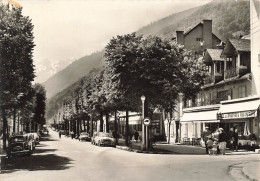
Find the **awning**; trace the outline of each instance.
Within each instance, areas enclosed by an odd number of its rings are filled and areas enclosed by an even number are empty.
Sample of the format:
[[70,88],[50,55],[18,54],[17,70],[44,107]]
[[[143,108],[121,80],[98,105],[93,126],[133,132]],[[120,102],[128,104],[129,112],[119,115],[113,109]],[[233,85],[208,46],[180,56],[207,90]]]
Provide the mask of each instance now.
[[253,99],[248,101],[232,102],[223,102],[221,106],[220,107],[218,114],[220,115],[222,119],[227,119],[242,118],[256,117],[256,112],[259,107],[260,103],[260,100],[258,99]]
[[230,113],[239,112],[257,110],[260,104],[260,100],[252,100],[254,101],[241,102],[225,104],[223,104],[220,106],[219,113]]
[[188,112],[184,113],[180,120],[182,122],[190,122],[195,121],[212,122],[219,122],[221,121],[217,120],[217,116],[218,110],[211,110],[209,111],[204,111],[192,112]]

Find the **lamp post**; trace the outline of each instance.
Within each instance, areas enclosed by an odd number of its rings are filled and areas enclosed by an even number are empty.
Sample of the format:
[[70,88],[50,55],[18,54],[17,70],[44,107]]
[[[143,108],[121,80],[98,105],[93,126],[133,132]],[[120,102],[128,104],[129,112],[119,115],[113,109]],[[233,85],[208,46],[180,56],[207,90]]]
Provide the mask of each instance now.
[[[143,123],[143,122],[142,120],[142,145],[142,149],[145,149],[146,145],[145,131],[145,127]],[[143,121],[144,120],[144,108],[145,96],[143,95],[141,96],[142,106],[142,119]]]

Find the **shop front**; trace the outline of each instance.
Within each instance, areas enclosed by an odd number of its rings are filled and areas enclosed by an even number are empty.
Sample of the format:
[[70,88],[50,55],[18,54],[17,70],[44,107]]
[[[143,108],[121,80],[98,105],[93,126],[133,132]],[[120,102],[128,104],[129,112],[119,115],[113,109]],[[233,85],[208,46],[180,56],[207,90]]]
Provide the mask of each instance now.
[[238,131],[240,141],[241,140],[245,140],[252,141],[254,140],[259,142],[259,131],[260,127],[259,118],[259,112],[260,98],[258,97],[249,97],[251,98],[246,98],[224,101],[222,101],[221,104],[219,111],[217,115],[217,116],[220,121],[219,127],[221,127],[227,132],[229,132],[231,128],[239,130]]
[[180,126],[181,134],[180,132],[181,138],[181,143],[187,144],[193,143],[196,139],[197,143],[201,140],[203,131],[204,131],[206,126],[210,127],[211,132],[213,132],[218,128],[220,121],[221,120],[217,119],[217,114],[219,110],[219,105],[213,105],[215,106],[210,105],[212,106],[206,106],[193,108],[185,109],[183,111],[183,115],[180,120]]

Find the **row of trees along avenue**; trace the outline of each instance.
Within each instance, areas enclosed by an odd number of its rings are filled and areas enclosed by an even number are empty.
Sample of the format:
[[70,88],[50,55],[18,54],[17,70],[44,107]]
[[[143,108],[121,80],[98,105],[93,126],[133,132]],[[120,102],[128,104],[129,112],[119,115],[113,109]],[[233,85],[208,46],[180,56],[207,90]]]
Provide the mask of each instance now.
[[[45,115],[45,106],[46,94],[43,86],[39,84],[32,86],[32,82],[35,78],[33,60],[34,39],[32,31],[33,31],[33,25],[30,18],[22,15],[22,8],[12,7],[0,3],[0,101],[0,109],[1,133],[3,140],[3,148],[6,149],[6,141],[8,134],[8,120],[13,119],[13,133],[17,133],[22,130],[19,130],[20,124],[25,125],[27,131],[31,131],[33,127],[35,132],[37,129],[36,123],[43,125],[45,121],[44,117]],[[17,116],[18,118],[18,123],[16,126]]]
[[[77,114],[79,107],[86,116],[85,117],[91,121],[90,132],[93,133],[93,119],[98,115],[100,115],[96,118],[100,120],[100,131],[103,131],[103,114],[107,119],[112,112],[115,116],[115,121],[114,132],[117,128],[116,111],[126,111],[126,145],[128,145],[128,111],[134,111],[141,112],[141,102],[140,98],[143,94],[146,97],[145,102],[145,117],[151,117],[155,109],[165,110],[170,116],[176,106],[178,94],[182,93],[188,98],[193,97],[199,90],[203,82],[205,75],[203,64],[192,58],[192,54],[184,49],[183,46],[179,45],[173,40],[165,39],[155,36],[150,36],[146,38],[145,38],[134,33],[112,38],[105,48],[105,53],[104,58],[105,64],[102,70],[98,72],[94,72],[83,78],[67,99],[71,104],[74,100],[76,110],[71,115]],[[108,132],[108,123],[106,128]]]

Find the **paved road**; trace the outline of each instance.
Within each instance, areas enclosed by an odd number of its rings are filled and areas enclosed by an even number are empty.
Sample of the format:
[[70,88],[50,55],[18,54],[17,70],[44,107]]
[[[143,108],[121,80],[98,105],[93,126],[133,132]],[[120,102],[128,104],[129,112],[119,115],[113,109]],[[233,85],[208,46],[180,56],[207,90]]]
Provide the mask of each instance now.
[[[2,159],[0,179],[2,181],[16,180],[21,181],[31,181],[29,180],[40,181],[89,181],[116,180],[143,181],[147,180],[152,181],[185,180],[235,180],[228,172],[232,168],[242,163],[249,162],[260,161],[259,155],[228,155],[220,156],[198,155],[175,155],[143,154],[125,151],[114,148],[93,146],[88,142],[81,142],[62,137],[60,140],[57,133],[50,130],[50,137],[44,139],[37,147],[35,153],[31,156],[22,156],[11,159]],[[257,172],[260,168],[255,168]],[[234,168],[232,172],[237,172]],[[235,178],[239,181],[239,177]],[[244,180],[245,178],[240,178]]]

